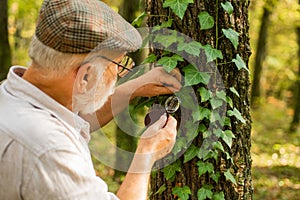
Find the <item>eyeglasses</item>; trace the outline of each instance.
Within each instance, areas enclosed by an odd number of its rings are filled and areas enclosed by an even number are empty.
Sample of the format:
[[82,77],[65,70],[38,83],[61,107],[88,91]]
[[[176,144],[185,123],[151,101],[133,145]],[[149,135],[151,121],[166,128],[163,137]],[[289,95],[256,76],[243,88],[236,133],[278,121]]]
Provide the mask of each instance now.
[[117,65],[118,67],[118,75],[119,77],[123,77],[130,71],[132,71],[132,69],[135,65],[134,61],[133,60],[133,59],[128,56],[124,56],[122,60],[119,63],[104,56],[100,55],[98,56],[96,56],[102,58]]

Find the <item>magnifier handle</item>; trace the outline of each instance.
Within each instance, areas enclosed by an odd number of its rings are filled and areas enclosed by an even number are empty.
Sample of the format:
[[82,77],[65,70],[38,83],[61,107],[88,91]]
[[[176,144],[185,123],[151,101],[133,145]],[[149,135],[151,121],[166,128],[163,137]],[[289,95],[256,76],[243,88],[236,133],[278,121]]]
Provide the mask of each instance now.
[[[168,116],[169,114],[167,113],[165,109],[161,108],[159,109],[154,109],[149,112],[145,117],[144,122],[145,126],[148,127],[155,123],[155,122],[159,120],[162,115],[165,114]],[[163,126],[164,127],[166,124]]]

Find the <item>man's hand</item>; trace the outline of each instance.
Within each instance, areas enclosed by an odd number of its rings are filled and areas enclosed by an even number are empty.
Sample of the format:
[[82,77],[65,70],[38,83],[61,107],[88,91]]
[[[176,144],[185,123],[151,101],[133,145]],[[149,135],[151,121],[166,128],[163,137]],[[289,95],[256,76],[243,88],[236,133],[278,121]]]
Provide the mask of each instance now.
[[176,129],[177,122],[175,118],[171,116],[167,117],[166,115],[162,115],[159,120],[152,125],[145,131],[140,140],[136,153],[139,154],[147,155],[147,156],[153,163],[158,160],[161,159],[171,152],[172,149],[175,143],[177,130]]
[[181,83],[182,79],[182,76],[177,68],[168,73],[161,67],[157,67],[143,75],[133,80],[135,87],[136,87],[133,93],[132,97],[139,97],[137,96],[149,97],[166,94],[171,94],[180,90],[182,86]]

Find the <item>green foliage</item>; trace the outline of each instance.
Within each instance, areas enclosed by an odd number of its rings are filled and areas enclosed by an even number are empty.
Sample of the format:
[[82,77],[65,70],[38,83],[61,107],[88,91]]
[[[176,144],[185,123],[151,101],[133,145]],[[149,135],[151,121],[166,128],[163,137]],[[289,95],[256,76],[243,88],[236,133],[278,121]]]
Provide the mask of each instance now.
[[208,162],[204,162],[200,160],[200,161],[197,162],[198,170],[198,172],[199,176],[204,175],[202,174],[208,173],[210,174],[214,172],[214,168],[213,164]]
[[185,187],[174,187],[173,190],[172,194],[176,195],[178,196],[180,200],[188,200],[189,198],[190,193],[191,195],[191,191],[189,187],[187,186],[183,186]]
[[198,191],[198,200],[204,200],[208,198],[211,199],[213,195],[212,188],[213,190],[213,186],[209,185],[205,185],[200,189]]
[[183,70],[185,73],[185,77],[184,75],[185,81],[185,86],[191,86],[199,84],[199,83],[208,84],[208,83],[210,79],[210,75],[206,73],[202,72],[200,72],[192,65],[187,65]]
[[163,169],[162,170],[163,173],[167,180],[174,178],[174,177],[176,173],[176,172],[180,172],[181,170],[181,165],[179,161],[176,161],[176,162],[172,164],[167,166]]
[[157,65],[159,65],[163,66],[163,67],[167,72],[171,72],[175,67],[176,69],[176,67],[178,63],[178,61],[184,61],[183,58],[177,55],[173,55],[172,57],[166,57],[168,56],[163,57],[159,60],[157,61]]
[[185,153],[184,156],[184,163],[185,163],[191,160],[196,157],[199,153],[199,148],[194,145],[191,145]]
[[245,63],[242,58],[241,58],[239,54],[237,54],[236,59],[233,59],[233,63],[234,62],[238,69],[238,70],[245,69],[248,73],[249,71]]
[[[221,177],[224,177],[233,184],[237,184],[235,178],[227,168],[223,173],[219,169],[215,169],[214,162],[218,162],[220,155],[224,155],[229,163],[233,163],[230,152],[235,136],[231,130],[231,120],[236,120],[246,124],[246,122],[241,113],[235,107],[233,101],[223,88],[211,88],[207,85],[216,79],[218,65],[235,64],[238,71],[243,69],[248,71],[247,66],[240,55],[236,54],[234,59],[227,63],[219,64],[218,61],[223,59],[223,52],[219,49],[211,44],[202,44],[197,41],[188,41],[177,33],[172,31],[165,35],[161,35],[159,31],[164,28],[172,27],[173,21],[168,15],[168,20],[164,22],[159,26],[154,27],[153,31],[157,31],[153,42],[165,48],[174,47],[179,52],[190,57],[199,57],[202,51],[205,53],[207,66],[215,64],[210,73],[204,71],[192,64],[183,65],[185,61],[182,56],[165,51],[158,57],[151,53],[144,63],[156,62],[169,72],[181,64],[181,69],[184,73],[184,86],[181,92],[182,106],[183,108],[191,111],[193,119],[185,124],[185,132],[179,130],[177,139],[170,158],[180,152],[185,151],[183,155],[183,160],[178,160],[162,169],[165,179],[172,182],[175,180],[176,174],[181,172],[182,163],[186,163],[195,159],[197,160],[198,176],[208,176],[213,182],[218,183]],[[163,5],[166,9],[168,7],[182,20],[189,4],[194,2],[191,0],[165,0]],[[216,190],[212,185],[205,184],[197,191],[198,199],[214,199],[219,200],[224,199],[224,193]],[[205,11],[201,11],[198,15],[199,24],[202,31],[210,30],[214,27],[218,33],[218,26],[217,22],[211,14]],[[223,34],[220,38],[224,37],[231,42],[236,51],[239,45],[239,33],[232,28],[222,29]],[[174,195],[180,199],[188,199],[191,193],[190,189],[187,185],[183,187],[174,187],[172,191]],[[198,96],[200,101],[200,105],[193,106],[191,98],[186,88],[194,87]],[[226,2],[219,5],[230,15],[233,13],[234,9],[230,2]],[[202,136],[203,146],[199,147],[191,143],[197,137]],[[237,97],[240,97],[239,93],[233,86],[227,89]],[[195,126],[195,122],[199,122],[198,131],[190,131],[191,127]],[[164,184],[156,193],[161,193],[167,189]],[[215,39],[217,45],[219,37]],[[231,109],[226,111],[226,107]]]
[[216,60],[218,58],[223,59],[223,56],[221,51],[213,48],[211,45],[206,45],[202,48],[204,48],[207,59],[207,62],[210,62]]
[[201,43],[194,41],[188,43],[184,42],[180,43],[178,46],[178,51],[184,51],[189,54],[195,56],[199,56],[200,54],[200,49],[203,48],[201,44]]
[[201,28],[201,30],[205,30],[209,29],[213,27],[215,22],[214,23],[214,18],[207,12],[201,12],[198,16]]
[[193,0],[165,0],[163,6],[164,8],[169,7],[170,7],[177,16],[181,19],[183,19],[183,17],[185,13],[188,6],[188,4],[193,3]]
[[230,15],[233,13],[234,9],[231,3],[232,2],[226,2],[225,4],[221,3],[221,5],[226,12]]
[[142,27],[141,26],[144,20],[147,16],[146,12],[142,12],[131,24],[134,26],[138,27]]
[[226,178],[226,180],[228,180],[232,182],[233,184],[237,185],[237,183],[234,177],[230,171],[228,169],[224,174]]
[[245,119],[244,119],[239,111],[239,109],[238,111],[235,107],[233,110],[228,110],[227,112],[229,117],[230,116],[234,116],[241,122],[245,124],[246,123]]
[[215,200],[225,200],[225,197],[223,192],[218,193],[214,194],[212,199]]
[[227,38],[231,41],[234,46],[235,49],[237,49],[239,42],[239,34],[235,31],[233,29],[229,28],[230,29],[222,29],[223,32],[226,38]]
[[157,191],[155,194],[160,194],[166,190],[167,189],[165,184],[163,184]]

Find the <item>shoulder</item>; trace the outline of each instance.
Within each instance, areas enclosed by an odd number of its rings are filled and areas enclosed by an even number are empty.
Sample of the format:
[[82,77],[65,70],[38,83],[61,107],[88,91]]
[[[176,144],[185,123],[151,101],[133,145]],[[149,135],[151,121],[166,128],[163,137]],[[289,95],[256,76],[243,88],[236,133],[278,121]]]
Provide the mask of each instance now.
[[58,119],[53,116],[48,112],[34,107],[28,103],[24,102],[19,102],[16,100],[11,99],[10,103],[0,104],[0,118],[4,120],[0,120],[0,133],[9,136],[22,145],[27,149],[38,156],[42,154],[46,151],[60,146],[65,146],[72,145],[72,134],[68,133],[70,132]]

